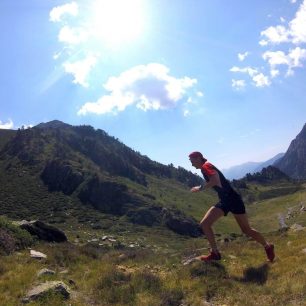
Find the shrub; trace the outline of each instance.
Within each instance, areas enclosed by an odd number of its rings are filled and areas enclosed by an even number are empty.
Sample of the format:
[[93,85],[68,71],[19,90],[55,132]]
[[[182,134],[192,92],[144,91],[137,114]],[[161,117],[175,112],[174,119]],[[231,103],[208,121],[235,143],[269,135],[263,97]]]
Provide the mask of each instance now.
[[162,292],[161,297],[162,300],[160,306],[166,305],[169,306],[178,306],[183,304],[181,303],[184,296],[182,289],[178,288],[172,288],[174,289],[169,289]]
[[16,242],[13,236],[6,231],[5,229],[1,228],[0,229],[0,254],[3,255],[8,255],[12,253],[16,248]]
[[13,251],[23,249],[30,246],[34,243],[34,240],[30,234],[26,231],[21,229],[17,226],[13,225],[9,220],[4,217],[0,217],[0,252],[2,251],[1,250],[6,254],[12,253]]
[[148,271],[142,271],[140,272],[136,272],[133,276],[132,282],[135,288],[137,288],[137,291],[148,291],[152,293],[153,294],[160,291],[162,287],[162,284],[158,276]]

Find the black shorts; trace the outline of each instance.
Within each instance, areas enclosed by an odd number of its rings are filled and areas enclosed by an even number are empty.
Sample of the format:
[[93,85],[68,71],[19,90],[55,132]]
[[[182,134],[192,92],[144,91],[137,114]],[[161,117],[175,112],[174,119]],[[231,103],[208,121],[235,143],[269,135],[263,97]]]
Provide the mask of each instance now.
[[234,214],[245,214],[246,212],[244,203],[240,195],[236,193],[235,193],[231,195],[223,198],[214,206],[221,209],[222,209],[224,213],[224,217],[225,216],[230,212],[232,212]]

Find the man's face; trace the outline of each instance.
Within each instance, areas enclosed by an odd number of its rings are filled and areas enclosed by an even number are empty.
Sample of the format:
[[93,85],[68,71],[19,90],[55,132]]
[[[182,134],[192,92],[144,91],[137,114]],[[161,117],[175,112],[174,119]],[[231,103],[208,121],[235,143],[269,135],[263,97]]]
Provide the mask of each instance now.
[[194,167],[197,169],[200,169],[203,164],[203,160],[199,157],[191,157],[189,158],[192,165]]

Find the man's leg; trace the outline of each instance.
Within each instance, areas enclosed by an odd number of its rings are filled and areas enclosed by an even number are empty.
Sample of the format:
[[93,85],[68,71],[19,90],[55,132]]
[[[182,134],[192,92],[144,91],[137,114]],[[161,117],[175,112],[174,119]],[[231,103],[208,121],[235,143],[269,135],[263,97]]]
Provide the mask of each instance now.
[[224,213],[222,209],[215,207],[211,207],[207,212],[202,220],[201,219],[200,225],[208,240],[213,252],[217,252],[218,250],[213,231],[211,227],[212,227],[213,223],[217,221],[220,217],[224,216]]
[[243,233],[247,234],[246,235],[251,237],[256,241],[266,247],[268,244],[264,237],[256,230],[255,229],[250,227],[248,220],[248,218],[246,214],[234,214],[234,216]]
[[242,231],[243,232],[247,235],[251,237],[256,241],[264,246],[266,254],[268,258],[272,263],[275,257],[274,249],[274,245],[267,242],[263,236],[257,231],[253,228],[251,228],[249,224],[247,215],[245,214],[234,214],[234,216]]

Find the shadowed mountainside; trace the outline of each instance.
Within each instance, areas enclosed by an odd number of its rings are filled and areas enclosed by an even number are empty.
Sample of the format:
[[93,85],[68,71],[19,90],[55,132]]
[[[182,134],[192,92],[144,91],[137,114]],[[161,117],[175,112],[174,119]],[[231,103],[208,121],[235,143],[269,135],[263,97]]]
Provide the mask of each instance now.
[[[0,206],[5,214],[28,218],[32,215],[43,217],[45,211],[67,210],[72,207],[76,210],[81,207],[83,209],[88,207],[103,213],[118,216],[124,216],[130,222],[151,226],[156,225],[164,225],[177,232],[194,236],[200,235],[199,229],[195,221],[178,210],[164,207],[149,190],[151,178],[158,180],[167,179],[176,182],[179,189],[184,184],[186,188],[201,183],[201,178],[180,167],[176,168],[172,165],[167,166],[151,160],[146,156],[136,152],[102,130],[96,130],[90,126],[72,126],[56,120],[40,124],[32,128],[15,131],[0,130],[1,140],[0,162],[1,174],[1,201]],[[61,207],[55,203],[62,203]]]

